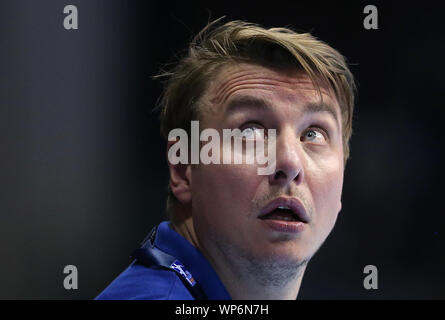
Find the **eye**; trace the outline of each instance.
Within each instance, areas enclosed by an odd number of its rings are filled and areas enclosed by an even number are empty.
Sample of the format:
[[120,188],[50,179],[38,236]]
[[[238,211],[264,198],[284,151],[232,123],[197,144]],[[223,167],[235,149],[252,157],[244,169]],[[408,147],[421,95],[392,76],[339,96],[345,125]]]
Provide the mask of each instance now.
[[313,143],[318,144],[323,144],[327,143],[326,133],[321,129],[317,128],[310,128],[304,132],[303,137],[302,135],[303,140]]
[[255,125],[248,125],[248,126],[242,129],[241,130],[241,137],[245,139],[252,139],[256,140],[259,139],[263,139],[265,138],[264,129],[259,127]]
[[249,127],[242,130],[242,136],[246,138],[249,138],[254,137],[256,128],[252,127]]

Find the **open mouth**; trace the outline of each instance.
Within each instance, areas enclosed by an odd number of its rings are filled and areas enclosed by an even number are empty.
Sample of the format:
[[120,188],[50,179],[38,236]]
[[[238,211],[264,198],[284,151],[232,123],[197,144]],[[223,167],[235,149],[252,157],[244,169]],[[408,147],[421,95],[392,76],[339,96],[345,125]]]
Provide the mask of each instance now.
[[304,207],[300,201],[296,198],[283,197],[279,197],[268,204],[262,209],[258,217],[259,219],[264,220],[270,220],[288,222],[298,222],[309,223],[309,217]]
[[297,221],[304,222],[299,217],[291,208],[284,206],[280,206],[268,213],[260,216],[259,218],[263,220],[272,220],[291,221]]
[[308,226],[310,218],[305,209],[302,203],[299,199],[292,197],[279,197],[272,201],[263,208],[258,216],[262,223],[262,225],[268,229],[281,234],[288,234],[301,235]]

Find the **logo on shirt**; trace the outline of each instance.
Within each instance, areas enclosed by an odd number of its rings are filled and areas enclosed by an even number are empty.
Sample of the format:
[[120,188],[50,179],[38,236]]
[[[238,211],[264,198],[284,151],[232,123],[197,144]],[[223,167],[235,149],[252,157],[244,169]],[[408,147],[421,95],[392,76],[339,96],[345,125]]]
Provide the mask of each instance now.
[[194,286],[196,283],[195,279],[193,277],[190,272],[185,269],[185,268],[179,260],[175,260],[170,266],[170,268],[177,272],[183,277],[184,277],[191,286]]

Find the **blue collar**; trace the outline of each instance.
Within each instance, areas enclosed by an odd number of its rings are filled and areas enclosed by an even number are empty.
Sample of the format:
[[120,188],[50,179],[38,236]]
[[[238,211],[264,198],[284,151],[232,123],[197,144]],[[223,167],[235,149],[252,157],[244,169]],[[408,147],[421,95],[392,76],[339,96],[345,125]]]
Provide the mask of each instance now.
[[187,240],[171,228],[170,227],[170,221],[165,221],[160,223],[157,229],[154,245],[163,251],[177,258],[193,276],[207,295],[208,299],[213,300],[230,300],[231,298],[218,276],[202,253]]

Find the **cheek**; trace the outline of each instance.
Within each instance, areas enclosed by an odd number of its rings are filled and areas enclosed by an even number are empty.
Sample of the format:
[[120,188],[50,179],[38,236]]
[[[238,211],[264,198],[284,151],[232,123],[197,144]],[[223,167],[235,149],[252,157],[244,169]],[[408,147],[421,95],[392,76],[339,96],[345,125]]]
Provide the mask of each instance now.
[[256,170],[253,166],[239,165],[224,165],[201,165],[195,168],[192,172],[192,202],[193,218],[196,223],[219,226],[222,225],[234,225],[238,223],[249,214],[249,210],[251,206],[251,201],[256,191],[259,182]]
[[311,177],[310,187],[312,191],[315,209],[315,217],[320,225],[321,224],[326,228],[330,230],[334,225],[341,207],[341,200],[343,181],[343,166],[341,162],[332,162],[328,165],[323,166],[316,171],[314,173]]

